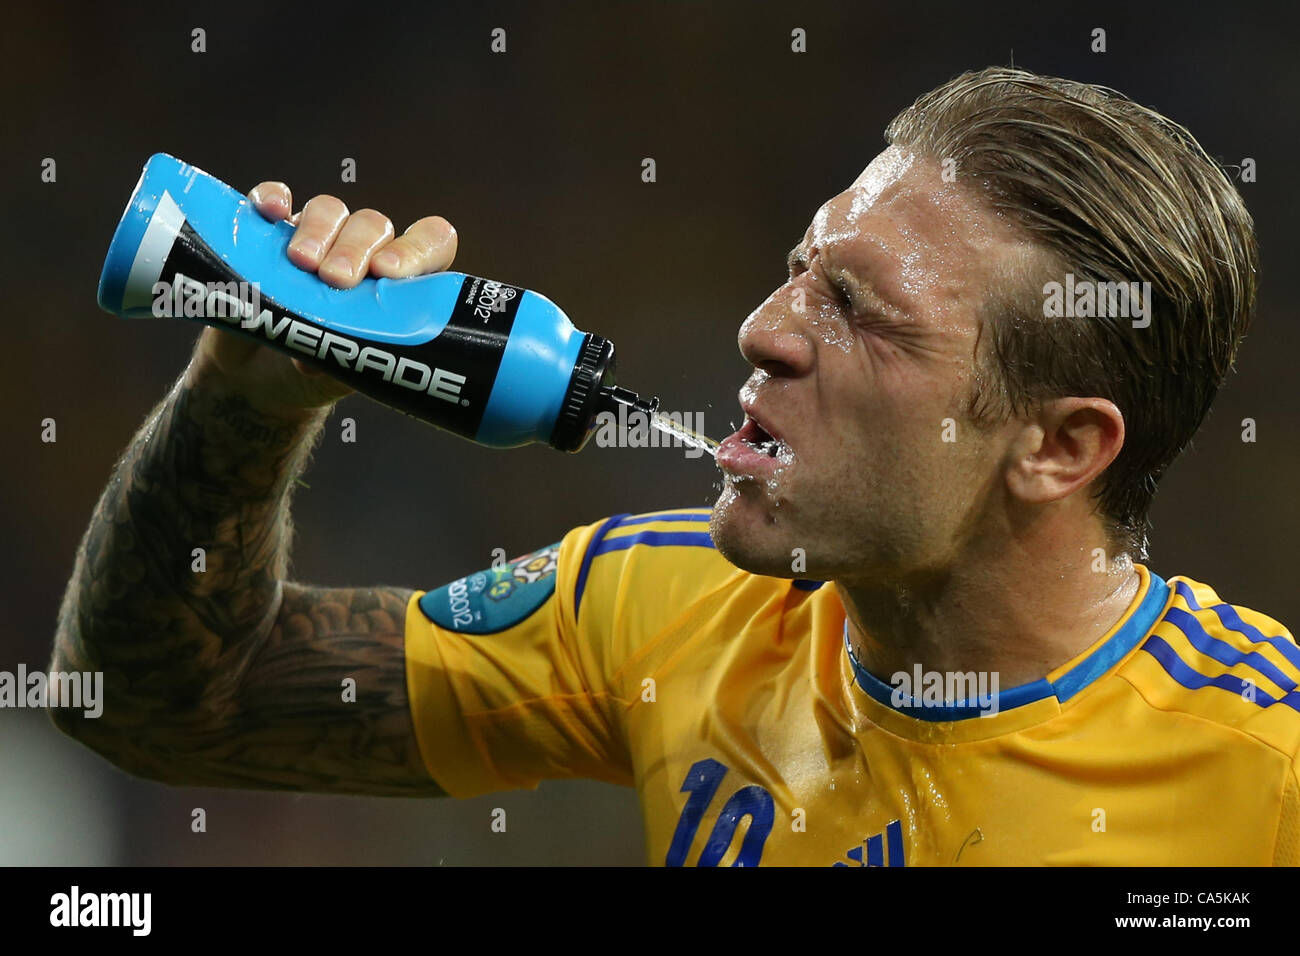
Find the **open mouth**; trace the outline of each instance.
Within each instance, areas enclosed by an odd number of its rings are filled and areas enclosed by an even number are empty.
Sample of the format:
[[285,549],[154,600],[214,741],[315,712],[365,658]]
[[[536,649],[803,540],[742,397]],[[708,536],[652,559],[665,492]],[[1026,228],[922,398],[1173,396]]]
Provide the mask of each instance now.
[[774,434],[754,416],[754,409],[745,406],[746,417],[741,427],[720,445],[717,461],[720,468],[734,477],[755,476],[772,476],[793,462],[793,454],[788,444],[778,435]]
[[747,415],[745,423],[737,433],[737,437],[755,451],[771,458],[777,457],[783,445],[781,441],[770,434],[756,421]]

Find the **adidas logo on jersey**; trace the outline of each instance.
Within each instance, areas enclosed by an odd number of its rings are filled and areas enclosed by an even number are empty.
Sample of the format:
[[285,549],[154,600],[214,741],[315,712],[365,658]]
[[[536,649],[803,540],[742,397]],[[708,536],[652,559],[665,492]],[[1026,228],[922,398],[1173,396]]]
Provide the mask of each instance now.
[[[860,844],[848,850],[845,855],[850,862],[837,861],[832,866],[839,867],[857,866],[890,867],[900,867],[905,865],[901,823],[898,819],[889,823],[883,831],[867,838]],[[863,858],[864,845],[866,852],[865,863]]]

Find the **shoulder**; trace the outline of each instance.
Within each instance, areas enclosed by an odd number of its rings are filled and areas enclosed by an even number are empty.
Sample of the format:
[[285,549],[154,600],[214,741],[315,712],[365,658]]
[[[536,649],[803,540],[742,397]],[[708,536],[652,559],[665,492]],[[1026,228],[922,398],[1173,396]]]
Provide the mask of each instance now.
[[735,566],[715,549],[709,530],[710,508],[689,508],[647,513],[618,515],[584,529],[571,541],[568,555],[573,619],[579,631],[632,647],[642,646],[668,629],[712,639],[728,639],[745,630],[752,620],[762,616],[792,588],[791,580],[756,575]]
[[1300,647],[1286,626],[1266,614],[1222,599],[1212,587],[1182,575],[1169,578],[1165,609],[1142,642],[1134,685],[1155,708],[1196,716],[1241,733],[1294,759],[1300,748]]
[[734,566],[715,548],[709,530],[710,508],[688,508],[639,514],[618,515],[574,531],[566,543],[572,620],[581,645],[592,657],[598,669],[613,680],[635,661],[638,667],[651,668],[690,645],[706,660],[715,661],[717,648],[770,629],[794,591],[803,596],[817,584],[754,574]]
[[646,603],[652,596],[657,604],[677,606],[747,574],[728,562],[715,548],[709,530],[710,508],[683,508],[639,514],[619,514],[579,530],[574,536],[570,557],[575,613],[580,619],[588,607],[601,607],[610,612],[616,603]]

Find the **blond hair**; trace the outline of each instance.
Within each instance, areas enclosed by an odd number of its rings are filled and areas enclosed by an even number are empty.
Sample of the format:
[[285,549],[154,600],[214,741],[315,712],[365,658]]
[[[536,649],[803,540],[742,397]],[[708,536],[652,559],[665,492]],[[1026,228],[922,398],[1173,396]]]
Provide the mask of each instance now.
[[[1232,182],[1185,128],[1107,88],[1012,69],[992,67],[959,76],[921,97],[890,123],[885,134],[890,143],[951,164],[959,181],[976,189],[1043,253],[1029,275],[1009,276],[986,297],[984,317],[992,341],[978,364],[984,372],[969,404],[973,420],[985,422],[1029,409],[1040,400],[1071,395],[1108,398],[1120,409],[1127,427],[1124,446],[1093,489],[1111,535],[1140,558],[1146,558],[1149,508],[1160,477],[1197,431],[1230,370],[1254,311],[1259,256],[1251,217]],[[1150,326],[1137,328],[1127,316],[1044,317],[1044,285],[1067,274],[1091,282],[1150,282]]]

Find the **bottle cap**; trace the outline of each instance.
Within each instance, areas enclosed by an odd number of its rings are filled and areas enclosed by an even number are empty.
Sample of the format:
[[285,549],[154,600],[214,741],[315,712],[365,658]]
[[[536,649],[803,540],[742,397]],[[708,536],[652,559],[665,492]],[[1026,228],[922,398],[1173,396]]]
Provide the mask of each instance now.
[[563,451],[576,452],[582,449],[595,428],[597,415],[603,411],[615,411],[621,404],[650,415],[657,411],[659,403],[658,396],[644,401],[635,391],[615,385],[614,343],[600,336],[588,334],[576,363],[564,401],[550,440],[552,446]]
[[582,449],[594,428],[601,384],[612,384],[614,373],[614,345],[608,339],[589,333],[583,344],[549,442],[554,447],[562,451],[576,452]]

